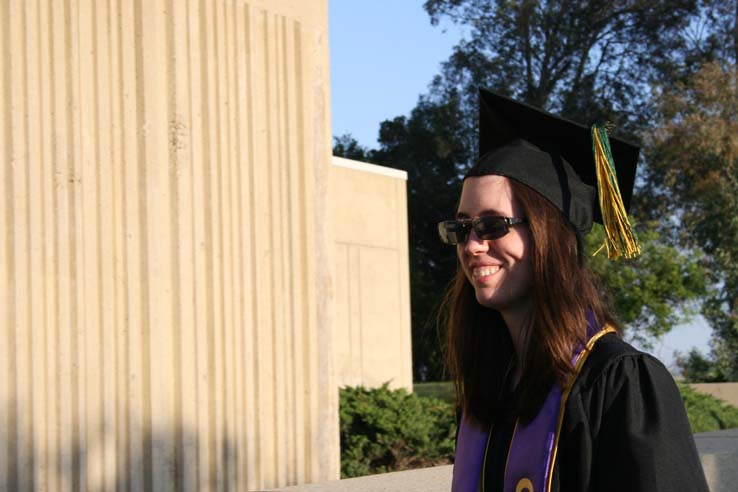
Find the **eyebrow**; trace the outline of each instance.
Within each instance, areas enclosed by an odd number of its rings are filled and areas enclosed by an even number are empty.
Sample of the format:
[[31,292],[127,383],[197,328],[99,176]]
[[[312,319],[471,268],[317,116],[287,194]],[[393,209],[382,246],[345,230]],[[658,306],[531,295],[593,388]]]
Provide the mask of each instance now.
[[[479,217],[486,216],[497,216],[504,217],[505,215],[498,210],[492,209],[487,209],[478,214]],[[471,218],[471,216],[464,212],[457,212],[455,216],[458,220],[459,219]]]

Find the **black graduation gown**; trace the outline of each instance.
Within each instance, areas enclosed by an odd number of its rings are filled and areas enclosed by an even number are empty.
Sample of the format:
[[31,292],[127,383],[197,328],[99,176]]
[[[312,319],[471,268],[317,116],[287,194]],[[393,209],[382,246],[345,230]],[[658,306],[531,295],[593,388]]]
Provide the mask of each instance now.
[[[614,334],[607,334],[597,341],[573,386],[567,402],[553,474],[551,492],[707,492],[708,489],[682,400],[673,378],[662,364],[652,356],[638,351]],[[514,418],[494,426],[485,465],[485,492],[501,492],[503,471],[514,426]]]

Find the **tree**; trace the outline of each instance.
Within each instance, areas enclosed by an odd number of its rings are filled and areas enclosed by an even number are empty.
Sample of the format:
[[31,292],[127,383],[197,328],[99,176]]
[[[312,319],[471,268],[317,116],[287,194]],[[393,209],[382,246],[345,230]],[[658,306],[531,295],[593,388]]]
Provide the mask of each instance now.
[[[443,92],[452,86],[463,94],[463,107],[471,119],[476,117],[476,88],[481,86],[511,95],[518,99],[578,121],[609,121],[632,136],[647,120],[643,108],[647,101],[648,83],[674,64],[671,53],[684,49],[683,33],[698,10],[694,0],[620,0],[583,2],[571,0],[426,0],[424,7],[436,25],[443,17],[468,28],[469,35],[455,49],[435,84],[435,90]],[[472,130],[476,122],[470,121],[468,125]]]
[[334,137],[333,154],[335,156],[359,161],[366,162],[371,160],[371,150],[360,145],[358,141],[353,138],[350,133],[338,137]]
[[659,213],[672,219],[664,224],[664,228],[685,248],[704,251],[709,262],[711,280],[715,289],[703,307],[703,313],[713,329],[712,359],[715,365],[713,379],[738,380],[738,273],[738,66],[711,61],[684,82],[662,89],[657,95],[658,125],[649,135],[647,146],[650,164],[648,177],[653,195],[661,202]]
[[586,240],[590,268],[600,280],[603,296],[609,303],[618,320],[627,330],[630,339],[636,340],[643,346],[651,346],[653,340],[667,333],[674,326],[688,322],[697,311],[700,301],[707,291],[703,258],[687,255],[677,247],[661,242],[654,223],[646,227],[641,224],[639,234],[642,245],[642,253],[637,258],[614,263],[603,254],[591,255],[604,243],[605,235],[603,227],[596,224]]
[[686,355],[680,354],[676,357],[676,362],[681,370],[681,374],[684,381],[689,383],[700,382],[720,382],[724,381],[724,377],[717,373],[715,364],[698,350],[693,347]]

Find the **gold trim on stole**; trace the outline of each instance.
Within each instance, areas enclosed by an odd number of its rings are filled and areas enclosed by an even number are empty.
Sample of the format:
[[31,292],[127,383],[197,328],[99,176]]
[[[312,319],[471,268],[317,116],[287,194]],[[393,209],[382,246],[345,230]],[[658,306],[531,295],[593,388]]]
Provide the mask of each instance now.
[[589,340],[577,361],[574,369],[574,373],[568,383],[562,396],[559,411],[557,427],[554,439],[553,448],[550,462],[548,466],[548,478],[545,491],[550,492],[552,484],[553,470],[557,453],[558,443],[564,416],[566,403],[571,390],[576,379],[592,348],[597,340],[608,333],[616,333],[615,328],[607,323],[604,328],[597,333]]
[[485,486],[485,475],[487,456],[491,439],[492,431],[494,426],[490,426],[490,430],[489,431],[484,454],[482,471],[479,484],[479,491],[484,492]]

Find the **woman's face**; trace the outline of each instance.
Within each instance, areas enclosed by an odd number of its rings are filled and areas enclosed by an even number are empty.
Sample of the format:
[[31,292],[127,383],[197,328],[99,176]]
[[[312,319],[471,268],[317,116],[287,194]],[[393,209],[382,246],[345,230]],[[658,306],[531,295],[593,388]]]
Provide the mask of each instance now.
[[[457,244],[457,253],[465,274],[475,290],[477,300],[481,305],[503,312],[525,310],[530,309],[532,279],[531,254],[532,242],[528,224],[520,224],[509,227],[509,232],[502,237],[490,240],[481,240],[472,229],[466,242]],[[483,216],[523,217],[523,211],[513,196],[509,180],[505,177],[493,175],[468,178],[464,181],[457,218],[475,218]]]

